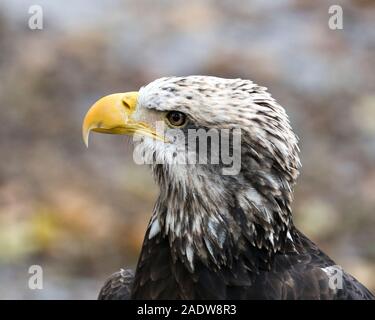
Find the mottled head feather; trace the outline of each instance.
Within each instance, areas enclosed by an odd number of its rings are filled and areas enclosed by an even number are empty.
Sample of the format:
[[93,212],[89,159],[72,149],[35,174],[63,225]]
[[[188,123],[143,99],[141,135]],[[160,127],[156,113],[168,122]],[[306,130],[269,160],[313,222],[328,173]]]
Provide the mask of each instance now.
[[[152,166],[155,178],[160,187],[160,193],[148,231],[149,238],[159,234],[169,238],[171,248],[180,259],[184,260],[189,268],[193,269],[195,259],[217,266],[230,263],[231,259],[249,243],[256,248],[272,253],[293,246],[292,221],[291,212],[292,190],[295,183],[300,165],[298,154],[297,138],[292,130],[284,108],[277,103],[265,89],[249,80],[237,79],[227,79],[205,76],[190,76],[161,78],[152,82],[140,90],[139,107],[161,111],[180,111],[187,115],[193,128],[241,129],[241,172],[234,176],[223,176],[220,171],[220,165],[180,165],[156,164]],[[152,152],[166,152],[161,145]]]

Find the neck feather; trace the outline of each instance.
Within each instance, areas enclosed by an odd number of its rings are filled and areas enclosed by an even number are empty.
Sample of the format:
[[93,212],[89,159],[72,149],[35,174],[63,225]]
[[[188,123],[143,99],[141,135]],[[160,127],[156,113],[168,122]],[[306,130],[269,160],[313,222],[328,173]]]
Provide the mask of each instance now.
[[235,177],[216,175],[208,170],[208,166],[184,166],[179,168],[156,165],[153,168],[154,176],[160,187],[161,192],[156,203],[147,234],[148,239],[158,236],[167,238],[172,252],[193,272],[196,260],[214,268],[219,268],[223,265],[228,265],[237,256],[251,248],[257,252],[257,257],[266,265],[277,251],[293,250],[293,242],[294,230],[291,214],[292,188],[288,176],[284,176],[274,170],[254,170]]

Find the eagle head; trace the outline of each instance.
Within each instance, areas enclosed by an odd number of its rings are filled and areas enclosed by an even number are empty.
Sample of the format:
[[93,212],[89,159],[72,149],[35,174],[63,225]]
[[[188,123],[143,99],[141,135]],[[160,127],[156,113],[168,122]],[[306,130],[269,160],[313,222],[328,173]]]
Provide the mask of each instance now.
[[249,80],[220,78],[207,76],[188,76],[184,77],[167,77],[158,79],[141,88],[138,92],[112,94],[97,101],[86,114],[83,124],[83,138],[87,146],[90,131],[132,135],[134,144],[134,160],[138,163],[150,164],[160,191],[146,235],[145,241],[158,237],[167,237],[172,251],[193,271],[196,259],[208,265],[213,265],[219,269],[221,265],[230,263],[244,248],[246,242],[268,254],[293,246],[293,233],[291,213],[292,192],[300,165],[298,154],[297,138],[292,130],[285,111],[264,88]]

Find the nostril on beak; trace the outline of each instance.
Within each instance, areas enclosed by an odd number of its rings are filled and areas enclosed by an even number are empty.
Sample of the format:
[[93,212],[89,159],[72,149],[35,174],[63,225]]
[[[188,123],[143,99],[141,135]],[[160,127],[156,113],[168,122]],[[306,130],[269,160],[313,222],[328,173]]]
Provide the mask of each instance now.
[[127,110],[131,111],[131,107],[126,101],[122,100],[122,104]]

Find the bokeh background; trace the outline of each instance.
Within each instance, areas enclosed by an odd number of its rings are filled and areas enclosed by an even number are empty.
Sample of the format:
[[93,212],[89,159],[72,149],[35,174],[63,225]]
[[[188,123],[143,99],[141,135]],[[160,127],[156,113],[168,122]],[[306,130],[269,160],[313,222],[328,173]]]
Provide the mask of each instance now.
[[[134,90],[160,76],[200,74],[249,78],[266,87],[286,109],[299,136],[303,169],[296,189],[294,212],[296,224],[338,263],[373,290],[375,285],[375,2],[371,0],[343,1],[267,0],[170,1],[80,0],[51,1],[1,0],[0,8],[0,299],[95,299],[104,279],[121,266],[135,266],[157,191],[147,167],[132,164],[132,151],[120,136],[92,135],[90,149],[85,148],[81,138],[81,121],[89,106],[98,98],[109,93]],[[44,272],[44,290],[28,290],[28,267],[34,264],[42,265]],[[32,3],[41,5],[44,13],[44,30],[28,29],[29,7]],[[344,12],[343,30],[329,30],[328,25],[330,4],[340,4]]]

